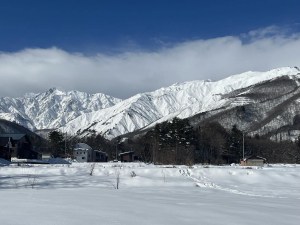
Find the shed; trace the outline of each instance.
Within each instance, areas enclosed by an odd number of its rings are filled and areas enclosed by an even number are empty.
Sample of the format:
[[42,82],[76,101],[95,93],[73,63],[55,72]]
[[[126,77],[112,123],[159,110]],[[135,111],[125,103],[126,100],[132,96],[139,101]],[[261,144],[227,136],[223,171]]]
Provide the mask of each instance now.
[[252,155],[252,156],[245,157],[245,158],[241,160],[240,165],[243,166],[264,166],[265,162],[266,164],[267,159],[260,156],[256,156]]
[[119,158],[121,162],[133,162],[134,160],[134,151],[129,151],[127,152],[119,153]]
[[100,150],[93,150],[93,161],[96,162],[107,162],[108,157],[107,153]]
[[42,153],[41,156],[41,160],[45,160],[46,161],[52,158],[52,154],[48,152],[49,153]]

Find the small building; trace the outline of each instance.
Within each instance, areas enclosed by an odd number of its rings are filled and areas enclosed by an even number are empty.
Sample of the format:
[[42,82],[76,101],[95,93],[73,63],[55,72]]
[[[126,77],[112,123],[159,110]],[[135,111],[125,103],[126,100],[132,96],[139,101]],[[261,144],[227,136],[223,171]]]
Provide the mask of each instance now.
[[105,152],[98,150],[93,150],[93,161],[96,162],[107,162],[108,158],[107,152],[106,154]]
[[100,150],[94,150],[88,145],[84,143],[79,143],[75,145],[73,152],[74,159],[78,162],[107,162],[108,158],[108,154]]
[[119,153],[119,160],[122,162],[133,162],[134,160],[134,151],[129,151],[127,152]]
[[88,145],[84,143],[77,143],[75,146],[73,151],[74,157],[78,162],[92,162],[93,160],[93,152],[92,148]]
[[0,136],[0,158],[7,160],[11,160],[12,152],[13,154],[12,144],[10,138]]
[[47,152],[43,152],[42,154],[41,152],[41,158],[40,159],[44,161],[46,161],[53,158],[51,153]]
[[3,158],[9,160],[13,157],[21,159],[38,159],[39,154],[37,152],[33,151],[33,147],[31,142],[29,136],[25,134],[0,134],[0,158]]
[[266,162],[266,158],[265,158],[258,156],[252,156],[254,155],[246,157],[242,160],[241,159],[240,165],[243,166],[258,166],[263,167]]

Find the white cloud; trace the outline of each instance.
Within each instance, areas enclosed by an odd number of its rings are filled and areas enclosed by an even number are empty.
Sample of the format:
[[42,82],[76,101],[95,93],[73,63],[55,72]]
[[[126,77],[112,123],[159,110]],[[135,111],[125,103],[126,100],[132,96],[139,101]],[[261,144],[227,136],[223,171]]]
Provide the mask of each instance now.
[[[269,27],[267,28],[249,32],[247,35],[222,37],[213,39],[189,41],[155,51],[126,52],[116,55],[99,54],[95,56],[87,56],[77,53],[70,53],[57,48],[43,49],[26,49],[22,51],[13,53],[0,52],[0,96],[20,96],[27,92],[41,92],[53,87],[60,87],[66,90],[75,89],[92,93],[101,92],[118,97],[125,98],[137,93],[152,90],[178,82],[200,79],[210,79],[217,80],[230,75],[251,70],[258,70],[262,71],[283,66],[299,66],[300,60],[300,33],[285,34],[277,27]],[[249,41],[244,41],[247,36]]]

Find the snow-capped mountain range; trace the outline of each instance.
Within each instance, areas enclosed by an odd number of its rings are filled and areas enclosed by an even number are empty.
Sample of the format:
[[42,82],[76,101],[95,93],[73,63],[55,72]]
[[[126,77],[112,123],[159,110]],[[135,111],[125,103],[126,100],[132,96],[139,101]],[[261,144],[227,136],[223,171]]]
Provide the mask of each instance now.
[[32,130],[47,129],[56,129],[83,114],[100,110],[112,106],[121,101],[122,100],[103,94],[88,94],[83,92],[75,91],[64,92],[55,88],[51,88],[46,92],[38,94],[31,93],[19,98],[3,97],[0,98],[0,118],[17,123]]
[[65,92],[55,89],[51,89],[45,93],[37,94],[32,94],[23,98],[10,98],[8,97],[0,98],[0,118],[15,122],[33,130],[38,129],[51,129],[58,128],[64,132],[84,136],[93,133],[99,133],[110,139],[131,132],[148,127],[160,122],[174,118],[176,116],[180,118],[188,118],[198,114],[217,110],[234,108],[238,106],[250,104],[252,100],[248,98],[241,97],[233,101],[232,93],[239,93],[236,95],[241,95],[241,90],[269,81],[283,77],[298,81],[300,72],[297,67],[284,67],[264,72],[248,72],[232,76],[215,82],[209,81],[193,81],[176,84],[150,92],[138,94],[125,100],[118,99],[102,94],[89,94],[75,91]]

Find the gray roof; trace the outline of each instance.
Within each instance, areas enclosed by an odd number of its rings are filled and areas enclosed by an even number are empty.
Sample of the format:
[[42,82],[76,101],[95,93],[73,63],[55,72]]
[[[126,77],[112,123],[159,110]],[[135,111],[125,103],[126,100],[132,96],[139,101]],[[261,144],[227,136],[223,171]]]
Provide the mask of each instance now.
[[25,136],[27,134],[0,134],[0,137],[9,138],[9,137],[13,139],[14,140],[19,140]]
[[74,150],[92,150],[92,148],[88,145],[84,143],[77,143],[74,148]]
[[99,153],[107,155],[107,153],[103,151],[99,150],[94,150],[94,152],[99,152]]
[[260,159],[266,161],[266,158],[260,156],[252,155],[251,156],[247,156],[246,155],[245,160],[254,159]]
[[11,142],[20,140],[22,138],[27,134],[0,134],[0,146],[7,146],[7,145],[10,139]]
[[119,153],[119,156],[129,154],[134,154],[134,151],[129,151],[125,152]]

